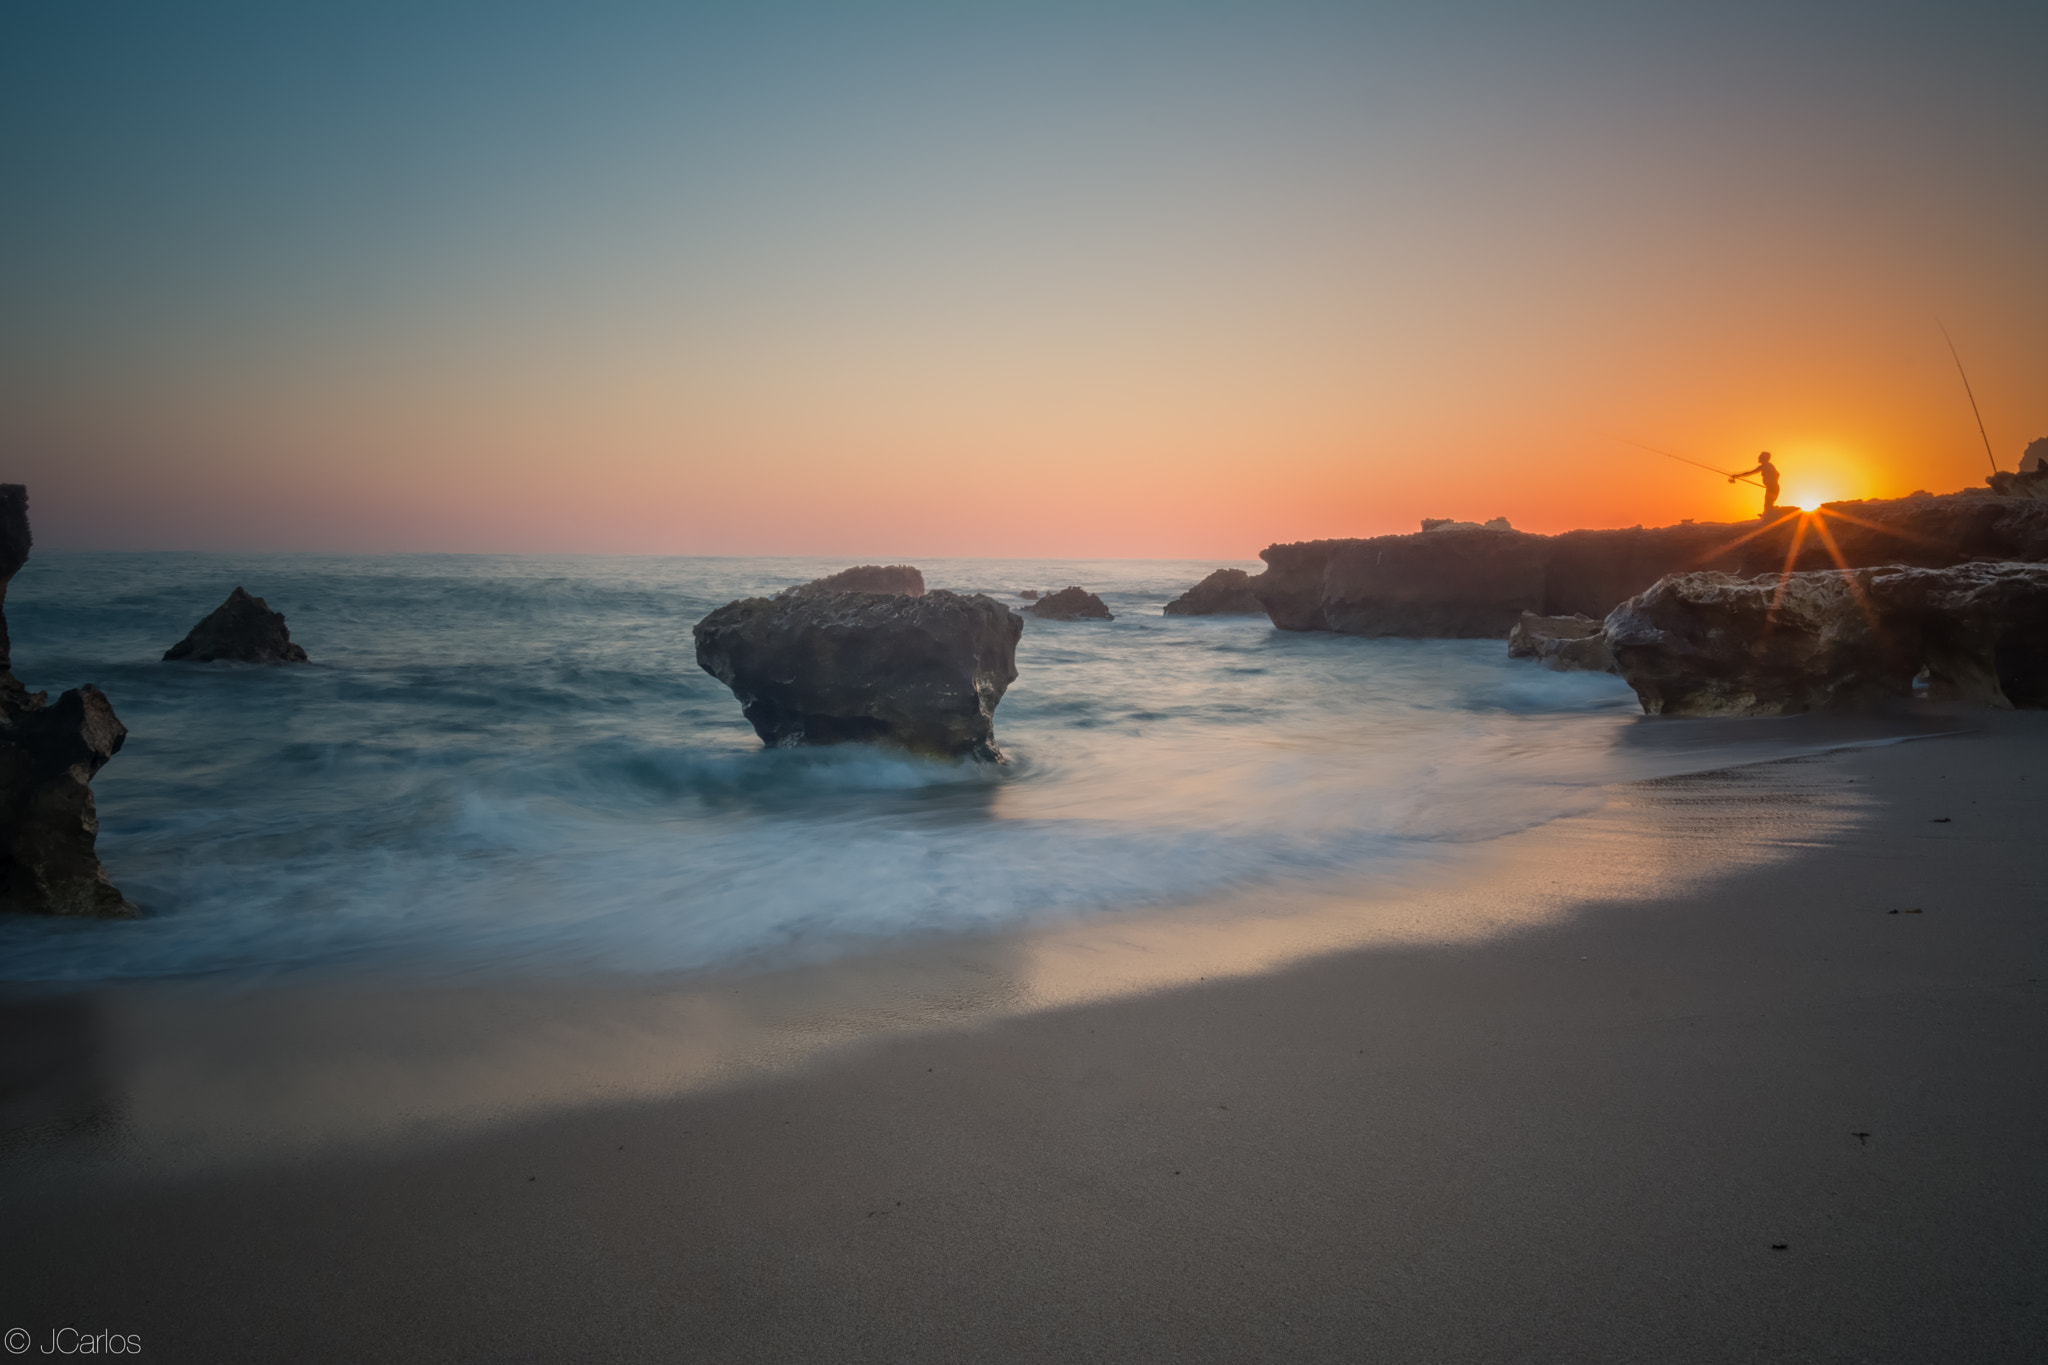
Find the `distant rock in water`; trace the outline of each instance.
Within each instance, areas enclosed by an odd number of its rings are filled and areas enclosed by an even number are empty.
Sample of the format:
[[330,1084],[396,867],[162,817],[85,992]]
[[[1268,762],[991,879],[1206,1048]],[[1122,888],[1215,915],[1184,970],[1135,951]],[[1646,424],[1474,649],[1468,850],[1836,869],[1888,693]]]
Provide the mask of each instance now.
[[1999,708],[2048,708],[2048,564],[1972,563],[1939,570],[1905,568],[1866,574],[1866,590],[1881,627],[1891,635],[1914,641],[1934,699]]
[[46,692],[29,693],[12,675],[4,613],[6,585],[25,563],[32,545],[23,485],[0,485],[0,910],[81,917],[134,917],[141,912],[112,885],[96,855],[97,817],[89,780],[121,747],[127,733],[102,692],[91,684],[66,692],[51,706]]
[[1554,671],[1575,671],[1616,672],[1615,664],[1602,630],[1602,623],[1581,615],[1546,617],[1524,612],[1509,635],[1509,657],[1534,659]]
[[1250,589],[1251,576],[1243,569],[1227,568],[1215,571],[1165,606],[1163,615],[1230,615],[1239,614],[1264,615],[1264,609]]
[[694,627],[698,665],[731,688],[758,736],[773,747],[877,740],[925,754],[1004,761],[993,732],[993,712],[1016,675],[1015,654],[1023,623],[1011,610],[988,597],[937,590],[918,596],[866,593],[790,594],[736,601],[709,614]]
[[878,593],[909,596],[921,596],[927,591],[919,568],[905,565],[878,566],[864,565],[847,569],[802,585],[791,591],[806,595],[826,593],[857,592]]
[[1860,585],[1833,571],[1745,577],[1707,571],[1671,575],[1615,609],[1605,620],[1605,635],[1619,670],[1650,715],[1747,716],[1876,709],[1909,698],[1920,663],[1916,643],[1875,627],[1859,597]]
[[249,595],[242,586],[237,586],[225,601],[163,655],[163,661],[210,662],[220,660],[269,664],[307,661],[305,649],[291,642],[283,614],[271,610],[263,599]]
[[1042,619],[1061,620],[1093,619],[1114,620],[1113,615],[1098,596],[1077,586],[1071,586],[1040,598],[1026,609],[1031,615]]
[[1036,600],[1046,595],[1039,590],[1033,589],[1021,590],[1018,595],[1021,599],[1028,600]]
[[1260,554],[1269,567],[1249,585],[1277,627],[1289,630],[1328,630],[1365,636],[1506,637],[1524,611],[1546,616],[1584,614],[1597,620],[1668,575],[1706,568],[1746,577],[1788,566],[1799,571],[1833,568],[1832,547],[1854,568],[1900,565],[1942,568],[1975,560],[2048,561],[2048,501],[1979,489],[1948,495],[1836,504],[1824,508],[1829,539],[1811,533],[1811,523],[1794,514],[1764,521],[1570,532],[1548,537],[1497,526],[1430,522],[1437,529],[1405,535],[1273,545]]

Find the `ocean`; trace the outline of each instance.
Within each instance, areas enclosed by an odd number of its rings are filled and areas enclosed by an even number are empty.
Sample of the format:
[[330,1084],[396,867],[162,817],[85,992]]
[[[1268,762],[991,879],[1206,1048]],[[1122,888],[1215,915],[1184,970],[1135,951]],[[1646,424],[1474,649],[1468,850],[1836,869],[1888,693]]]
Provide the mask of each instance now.
[[[434,978],[711,971],[819,961],[884,945],[1170,907],[1249,888],[1366,885],[1514,832],[1598,808],[1606,785],[1801,753],[1895,734],[1885,723],[1651,721],[1618,677],[1554,673],[1507,657],[1503,642],[1371,640],[1275,631],[1264,618],[1168,618],[1162,605],[1218,565],[1212,562],[923,560],[927,583],[1023,606],[1019,590],[1085,585],[1110,604],[1114,622],[1025,622],[1016,680],[995,715],[1007,765],[938,762],[865,746],[764,750],[727,689],[696,666],[690,627],[713,607],[846,568],[847,560],[548,556],[355,556],[37,552],[8,593],[16,675],[33,689],[100,684],[130,731],[125,748],[96,778],[101,858],[145,920],[80,924],[12,917],[0,925],[0,977],[42,982],[211,977],[233,982],[368,972]],[[239,584],[285,613],[308,666],[162,664],[160,654]]]

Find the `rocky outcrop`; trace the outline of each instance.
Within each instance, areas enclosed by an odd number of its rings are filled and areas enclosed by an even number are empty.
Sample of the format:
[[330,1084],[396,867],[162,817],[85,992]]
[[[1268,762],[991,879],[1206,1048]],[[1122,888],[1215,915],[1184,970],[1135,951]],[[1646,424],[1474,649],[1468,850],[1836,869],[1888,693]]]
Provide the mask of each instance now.
[[1031,615],[1042,619],[1063,620],[1096,619],[1108,621],[1115,618],[1099,597],[1077,586],[1071,586],[1042,597],[1026,609]]
[[904,565],[879,566],[863,565],[847,569],[802,585],[790,591],[807,595],[843,592],[877,593],[920,597],[926,590],[921,571],[915,567]]
[[1941,570],[1903,569],[1866,575],[1866,592],[1880,628],[1911,644],[1928,675],[1933,699],[2000,708],[2048,708],[2048,564],[1976,563]]
[[1602,623],[1581,615],[1546,617],[1524,612],[1509,635],[1509,657],[1534,659],[1554,671],[1575,671],[1616,672],[1615,664],[1603,632]]
[[110,882],[96,854],[97,816],[89,780],[121,747],[127,733],[102,692],[90,685],[64,692],[53,706],[44,692],[29,693],[13,676],[4,615],[5,587],[26,562],[32,545],[24,486],[0,484],[0,910],[84,917],[131,917],[141,913]]
[[21,912],[82,917],[134,917],[141,912],[112,885],[96,854],[97,818],[90,780],[122,746],[127,733],[101,690],[89,685],[67,691],[53,704],[44,705],[38,693],[26,708],[0,707],[0,815],[0,907]]
[[2048,500],[2048,467],[2037,466],[2033,469],[2016,472],[1999,472],[1987,477],[1986,482],[1994,493],[2002,496],[2042,500]]
[[1042,591],[1034,589],[1021,590],[1018,595],[1020,599],[1034,601],[1039,599],[1045,595]]
[[270,664],[307,661],[305,649],[291,642],[283,614],[271,610],[262,598],[252,596],[238,585],[224,602],[191,630],[186,637],[164,653],[163,661],[213,662],[218,660]]
[[1241,569],[1226,568],[1216,570],[1164,607],[1163,615],[1212,615],[1263,614],[1264,608],[1250,590],[1251,575]]
[[11,649],[5,621],[5,597],[8,584],[24,565],[33,546],[27,512],[27,495],[25,485],[0,483],[0,673],[8,673],[11,668]]
[[919,753],[1003,761],[993,730],[993,712],[1016,675],[1015,650],[1023,628],[1018,616],[990,597],[935,590],[918,597],[867,593],[794,594],[738,600],[709,614],[694,627],[698,665],[731,688],[762,742],[775,746],[866,741],[890,743]]
[[1605,620],[1604,633],[1618,668],[1650,715],[1756,716],[1877,709],[1909,697],[1920,662],[1915,642],[1874,622],[1863,583],[1835,571],[1746,578],[1710,571],[1672,575],[1615,609]]
[[2048,502],[1994,495],[1989,489],[1944,496],[1829,504],[1812,518],[1789,513],[1771,521],[1580,531],[1548,536],[1498,529],[1446,526],[1418,534],[1274,545],[1261,553],[1268,570],[1250,580],[1251,590],[1279,628],[1373,635],[1507,635],[1523,610],[1546,616],[1581,614],[1597,619],[1666,576],[1708,569],[1745,577],[1779,570],[1814,571],[1835,567],[1830,543],[1852,569],[1895,564],[1936,569],[1978,560],[2048,562]]

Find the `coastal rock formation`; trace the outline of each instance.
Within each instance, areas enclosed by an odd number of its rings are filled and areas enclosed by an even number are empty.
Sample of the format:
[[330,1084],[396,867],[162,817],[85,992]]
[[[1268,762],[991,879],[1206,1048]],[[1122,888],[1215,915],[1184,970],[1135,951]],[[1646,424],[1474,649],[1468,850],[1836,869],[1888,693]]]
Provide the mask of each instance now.
[[1042,597],[1026,610],[1032,615],[1041,619],[1064,620],[1092,619],[1113,620],[1113,615],[1099,597],[1077,586],[1071,586]]
[[710,613],[694,628],[698,665],[731,688],[758,735],[769,745],[828,744],[849,741],[883,741],[921,753],[1003,761],[993,730],[993,712],[1016,675],[1015,652],[1023,622],[990,597],[935,590],[918,597],[869,593],[797,594],[739,600]]
[[1770,521],[1577,531],[1550,536],[1464,525],[1404,535],[1272,545],[1260,555],[1269,567],[1249,585],[1277,627],[1290,630],[1327,630],[1367,635],[1470,635],[1506,637],[1523,611],[1549,616],[1581,614],[1598,619],[1667,575],[1712,569],[1745,577],[1781,569],[1811,571],[1835,568],[1831,545],[1853,569],[1889,565],[1941,568],[1977,560],[2048,562],[2048,503],[1979,489],[1945,496],[1828,504],[1812,517],[1787,512]]
[[1882,629],[1914,643],[1936,699],[2001,708],[2048,708],[2048,564],[1974,563],[1941,570],[1905,569],[1868,575],[1867,594]]
[[44,692],[30,693],[13,676],[4,612],[6,585],[25,563],[32,545],[24,486],[0,484],[0,910],[71,916],[132,917],[141,912],[110,883],[95,851],[98,824],[89,780],[120,748],[127,734],[102,692],[90,685],[64,692],[53,706]]
[[1615,664],[1603,632],[1602,623],[1581,615],[1546,617],[1524,612],[1509,635],[1509,657],[1535,659],[1554,671],[1579,671],[1616,672]]
[[1216,570],[1164,607],[1163,615],[1208,615],[1263,614],[1264,609],[1250,590],[1251,575],[1241,569],[1226,568]]
[[791,591],[807,595],[846,592],[877,593],[920,597],[926,590],[921,571],[915,567],[904,565],[879,566],[875,565],[861,565],[801,585]]
[[219,660],[270,664],[307,661],[305,649],[291,642],[283,614],[271,610],[263,599],[249,595],[242,586],[237,586],[222,605],[199,622],[186,637],[165,652],[162,660],[208,662]]
[[0,908],[28,913],[93,917],[134,917],[141,912],[112,885],[96,855],[97,816],[89,780],[123,745],[127,732],[100,689],[90,685],[67,691],[53,704],[45,705],[39,693],[23,705],[0,703],[0,871]]
[[1749,578],[1709,571],[1671,575],[1612,611],[1603,630],[1619,672],[1636,692],[1646,714],[1748,716],[1872,709],[1909,697],[1919,659],[1915,641],[1874,625],[1865,603],[1866,586],[1835,571]]
[[1034,601],[1037,600],[1045,595],[1042,591],[1034,589],[1021,590],[1018,595],[1021,599]]

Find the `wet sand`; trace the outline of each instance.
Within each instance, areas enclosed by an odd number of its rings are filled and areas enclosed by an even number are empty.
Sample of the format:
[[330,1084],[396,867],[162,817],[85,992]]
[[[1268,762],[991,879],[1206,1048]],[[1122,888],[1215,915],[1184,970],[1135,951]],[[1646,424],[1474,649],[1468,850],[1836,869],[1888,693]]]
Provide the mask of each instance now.
[[[655,986],[191,998],[143,991],[14,1000],[8,1010],[11,1144],[0,1154],[0,1326],[134,1333],[149,1359],[1215,1360],[2028,1360],[2048,1341],[2048,839],[2048,716],[1996,716],[1976,733],[1621,791],[1610,811],[1533,832],[1473,886],[1422,889],[1362,931],[1331,909],[1079,931],[1001,950],[910,953],[830,1003],[802,1002],[802,974],[725,999]],[[1455,933],[1416,918],[1431,898],[1463,907]],[[322,1116],[300,1133],[279,1114]]]

